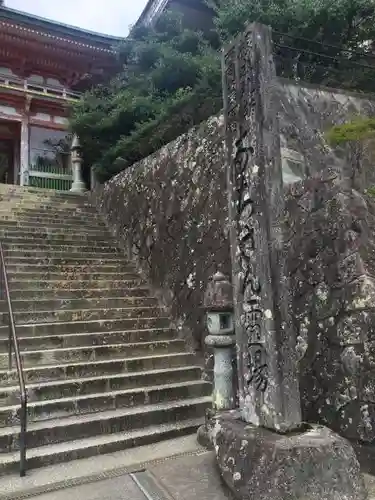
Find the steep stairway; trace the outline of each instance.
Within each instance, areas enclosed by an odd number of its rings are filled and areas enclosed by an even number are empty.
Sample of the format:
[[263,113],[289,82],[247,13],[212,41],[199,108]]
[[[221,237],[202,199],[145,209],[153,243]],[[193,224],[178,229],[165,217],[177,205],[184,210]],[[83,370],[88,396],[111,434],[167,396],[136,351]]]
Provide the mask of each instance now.
[[[29,400],[28,413],[27,448],[28,469],[115,451],[193,432],[201,423],[206,409],[210,404],[210,385],[201,380],[201,368],[171,325],[171,321],[134,268],[122,254],[100,217],[85,196],[28,188],[0,185],[0,239],[3,243],[15,318]],[[16,370],[8,371],[8,326],[6,302],[2,300],[0,331],[0,474],[19,471],[19,390]]]

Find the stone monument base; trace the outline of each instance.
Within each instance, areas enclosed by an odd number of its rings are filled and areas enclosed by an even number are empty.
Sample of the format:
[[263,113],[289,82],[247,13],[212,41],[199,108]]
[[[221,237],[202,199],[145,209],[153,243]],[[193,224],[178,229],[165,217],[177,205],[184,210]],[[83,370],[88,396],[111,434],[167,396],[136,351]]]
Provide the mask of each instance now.
[[223,479],[237,499],[256,500],[366,500],[367,493],[356,455],[350,443],[327,428],[315,425],[306,425],[305,430],[285,435],[278,434],[269,430],[249,425],[240,419],[238,410],[215,416],[211,429],[211,435],[219,468]]

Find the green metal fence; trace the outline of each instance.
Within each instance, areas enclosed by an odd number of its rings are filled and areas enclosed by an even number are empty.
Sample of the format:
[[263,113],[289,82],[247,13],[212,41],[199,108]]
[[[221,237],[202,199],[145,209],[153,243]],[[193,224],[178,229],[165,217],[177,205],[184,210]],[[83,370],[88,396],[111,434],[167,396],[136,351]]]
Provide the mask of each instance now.
[[38,162],[30,166],[28,184],[33,187],[58,190],[61,191],[69,191],[72,185],[73,178],[71,165],[65,166],[60,165],[54,162],[46,161],[38,161]]

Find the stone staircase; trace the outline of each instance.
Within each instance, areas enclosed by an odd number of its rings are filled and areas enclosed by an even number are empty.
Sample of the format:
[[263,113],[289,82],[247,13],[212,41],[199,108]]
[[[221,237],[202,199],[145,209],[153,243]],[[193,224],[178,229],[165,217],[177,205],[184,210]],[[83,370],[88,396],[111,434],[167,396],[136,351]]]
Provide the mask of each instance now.
[[[194,432],[202,421],[205,410],[211,403],[209,384],[201,380],[201,368],[171,325],[170,320],[133,267],[124,257],[94,207],[90,206],[86,197],[37,189],[0,185],[0,238],[3,243],[29,401],[27,441],[28,469],[124,449]],[[8,335],[6,303],[2,301],[0,335],[0,475],[19,470],[19,391],[16,371],[8,371]]]

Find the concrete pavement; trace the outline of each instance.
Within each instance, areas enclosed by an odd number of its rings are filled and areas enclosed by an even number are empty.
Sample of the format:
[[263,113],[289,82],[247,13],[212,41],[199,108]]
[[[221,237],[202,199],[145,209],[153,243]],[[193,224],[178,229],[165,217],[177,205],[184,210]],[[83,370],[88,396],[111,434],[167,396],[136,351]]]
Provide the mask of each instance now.
[[[72,462],[30,472],[26,478],[22,479],[16,476],[0,478],[0,500],[22,500],[30,498],[37,500],[189,500],[234,500],[222,484],[215,463],[214,454],[203,449],[197,444],[195,435],[193,435],[126,451]],[[370,493],[369,500],[375,500],[375,477],[369,463],[364,463],[365,477]]]

